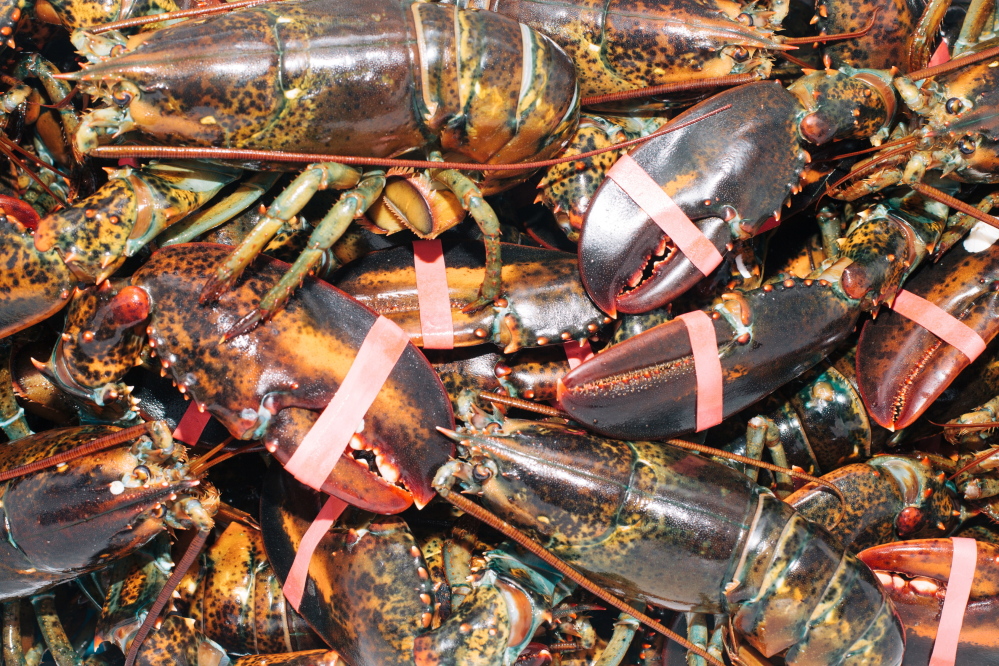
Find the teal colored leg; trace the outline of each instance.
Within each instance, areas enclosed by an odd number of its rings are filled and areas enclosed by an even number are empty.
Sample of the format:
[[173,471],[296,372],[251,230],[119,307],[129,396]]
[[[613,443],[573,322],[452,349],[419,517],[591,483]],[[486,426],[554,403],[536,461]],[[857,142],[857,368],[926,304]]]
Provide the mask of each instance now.
[[9,369],[11,349],[9,340],[2,340],[0,344],[0,425],[10,441],[14,441],[32,434],[25,418],[23,409],[18,405],[13,389],[12,380]]
[[67,636],[55,609],[54,596],[49,592],[31,597],[31,602],[35,610],[36,617],[44,640],[48,647],[51,655],[57,666],[82,666],[82,661],[72,646]]
[[161,247],[188,242],[236,217],[249,208],[275,184],[282,174],[278,172],[259,172],[239,184],[236,190],[212,206],[194,214],[163,232],[157,239]]
[[268,320],[279,312],[295,289],[299,287],[306,276],[320,261],[325,253],[341,236],[354,219],[362,216],[384,189],[385,176],[383,171],[371,171],[366,173],[357,187],[346,192],[314,229],[306,248],[291,267],[261,301],[257,309],[241,319],[224,336],[229,339],[250,331],[260,323]]
[[214,301],[233,286],[243,271],[264,248],[283,225],[300,212],[317,191],[328,189],[343,189],[354,187],[361,177],[358,170],[336,163],[320,163],[308,167],[272,202],[265,215],[243,241],[216,271],[203,288],[200,300],[202,304]]
[[[769,451],[772,462],[781,467],[788,468],[789,464],[776,426],[771,420],[761,416],[750,419],[747,429],[747,449],[760,447],[759,441]],[[775,472],[777,483],[776,494],[782,498],[793,492],[793,482],[790,476],[783,472]]]
[[[640,627],[640,623],[630,615],[621,612],[611,637],[598,658],[594,661],[593,666],[619,666],[627,654],[636,633]],[[640,611],[645,609],[636,606]]]
[[3,604],[3,644],[2,648],[3,662],[6,666],[23,666],[26,662],[22,644],[22,638],[20,614],[20,600],[15,600]]
[[[686,613],[687,625],[687,638],[695,646],[705,649],[708,641],[707,614],[703,613]],[[701,656],[688,652],[687,657],[687,662],[688,666],[707,666],[706,660]]]

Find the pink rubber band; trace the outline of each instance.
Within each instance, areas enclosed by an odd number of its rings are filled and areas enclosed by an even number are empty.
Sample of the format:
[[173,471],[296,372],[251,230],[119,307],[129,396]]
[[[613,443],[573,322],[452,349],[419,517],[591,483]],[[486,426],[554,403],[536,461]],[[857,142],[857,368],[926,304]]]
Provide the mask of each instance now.
[[696,401],[696,431],[699,432],[723,422],[723,379],[721,363],[719,358],[715,330],[711,317],[699,310],[680,315],[676,318],[683,321],[687,329],[694,361],[697,394]]
[[571,371],[585,361],[593,357],[594,355],[588,341],[584,340],[582,344],[573,340],[564,343],[563,346],[568,362]]
[[197,444],[201,435],[211,418],[211,414],[206,411],[199,411],[194,401],[192,400],[174,432],[172,433],[173,439],[191,445]]
[[285,465],[285,469],[301,482],[315,489],[320,489],[336,465],[366,413],[374,401],[408,343],[408,335],[394,323],[380,315],[367,334],[345,378],[334,396]]
[[897,294],[891,309],[921,326],[960,351],[972,362],[985,350],[986,344],[979,334],[965,324],[934,304],[902,288]]
[[722,256],[714,245],[697,227],[651,176],[629,155],[625,153],[608,172],[607,176],[614,180],[664,232],[695,267],[705,276],[711,273],[722,261]]
[[934,67],[938,65],[946,63],[950,60],[950,55],[947,43],[944,41],[941,42],[928,63],[926,67]]
[[285,597],[295,610],[299,610],[313,553],[323,537],[333,525],[348,505],[337,497],[329,497],[317,516],[303,536],[293,562],[283,586],[283,592]]
[[415,272],[424,349],[454,349],[454,331],[451,316],[451,306],[442,246],[439,238],[430,240],[418,240],[413,242]]
[[954,666],[966,607],[969,599],[977,563],[977,543],[974,539],[964,538],[952,538],[953,552],[951,567],[946,594],[936,635],[933,651],[928,666]]

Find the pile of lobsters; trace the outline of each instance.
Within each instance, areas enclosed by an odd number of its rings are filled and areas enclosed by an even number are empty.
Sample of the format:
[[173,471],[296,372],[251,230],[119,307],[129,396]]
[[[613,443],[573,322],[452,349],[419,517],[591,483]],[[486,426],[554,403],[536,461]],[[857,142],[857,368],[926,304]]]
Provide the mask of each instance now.
[[0,567],[2,664],[546,666],[999,664],[999,455],[999,356],[988,346],[999,329],[999,99],[999,13],[994,0],[853,5],[795,0],[488,0],[241,0],[230,2],[7,0],[1,6],[0,318]]

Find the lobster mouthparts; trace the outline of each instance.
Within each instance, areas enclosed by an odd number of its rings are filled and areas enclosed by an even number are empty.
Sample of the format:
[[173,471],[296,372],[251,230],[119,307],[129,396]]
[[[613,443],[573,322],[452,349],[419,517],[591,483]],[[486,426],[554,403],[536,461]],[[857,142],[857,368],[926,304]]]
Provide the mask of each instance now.
[[[893,311],[884,311],[875,320],[867,322],[860,337],[857,354],[858,378],[858,388],[871,416],[878,424],[890,429],[899,429],[909,426],[925,411],[970,363],[966,355],[918,324]],[[925,267],[905,284],[908,290],[949,313],[974,331],[987,343],[999,332],[999,247],[994,245],[978,252],[969,252],[963,244],[958,244],[947,253],[939,263]]]
[[[794,97],[777,84],[761,82],[738,87],[711,97],[678,117],[673,123],[688,121],[730,104],[732,108],[645,143],[629,155],[698,227],[721,254],[733,237],[748,238],[780,208],[796,183],[807,156],[800,150],[794,120],[800,108]],[[593,301],[608,314],[645,312],[669,303],[705,277],[617,181],[630,179],[617,170],[597,190],[583,224],[579,247],[581,277]]]
[[[148,291],[153,306],[148,331],[150,343],[183,392],[187,392],[199,406],[213,414],[239,439],[260,439],[281,464],[286,464],[340,387],[377,315],[335,288],[316,280],[307,280],[288,305],[267,324],[222,343],[223,336],[287,270],[287,264],[261,257],[236,285],[216,303],[202,307],[198,302],[201,288],[214,269],[231,252],[229,247],[206,244],[187,244],[162,249],[134,276],[133,283]],[[450,403],[434,370],[417,349],[408,343],[367,413],[357,414],[350,445],[320,489],[359,507],[380,513],[395,513],[415,502],[422,507],[435,495],[431,485],[433,472],[450,457],[453,447],[436,429],[453,425]]]

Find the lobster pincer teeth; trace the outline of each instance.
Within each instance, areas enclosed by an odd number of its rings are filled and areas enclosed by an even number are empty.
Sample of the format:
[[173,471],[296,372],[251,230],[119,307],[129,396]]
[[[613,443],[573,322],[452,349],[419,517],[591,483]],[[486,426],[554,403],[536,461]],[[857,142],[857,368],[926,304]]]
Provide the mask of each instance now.
[[994,246],[978,252],[969,252],[960,244],[946,254],[940,262],[926,267],[905,284],[908,293],[900,292],[895,301],[894,309],[899,309],[903,298],[927,311],[949,320],[957,338],[945,340],[913,320],[895,311],[884,311],[865,325],[858,344],[857,366],[864,371],[858,374],[858,388],[872,418],[887,429],[899,429],[909,426],[947,389],[960,372],[972,363],[967,353],[975,354],[973,349],[962,350],[953,343],[977,345],[980,350],[999,332],[999,250]]
[[[816,280],[791,279],[751,291],[726,293],[709,314],[717,345],[717,361],[721,367],[721,396],[698,395],[699,364],[695,361],[686,322],[675,320],[662,324],[607,349],[564,376],[558,398],[561,408],[587,427],[609,436],[630,439],[665,439],[711,425],[698,423],[698,400],[721,402],[721,415],[726,418],[762,398],[819,361],[850,333],[860,312],[857,304],[842,296],[832,283]],[[792,320],[805,323],[792,332],[780,323]]]
[[[596,304],[608,314],[645,312],[670,302],[688,290],[705,276],[677,247],[675,243],[620,190],[620,200],[614,201],[619,210],[628,210],[628,205],[635,208],[623,223],[608,216],[602,218],[606,223],[591,221],[587,223],[580,241],[580,272],[588,292]],[[719,218],[712,217],[697,221],[698,227],[721,254],[731,237],[728,225]]]

